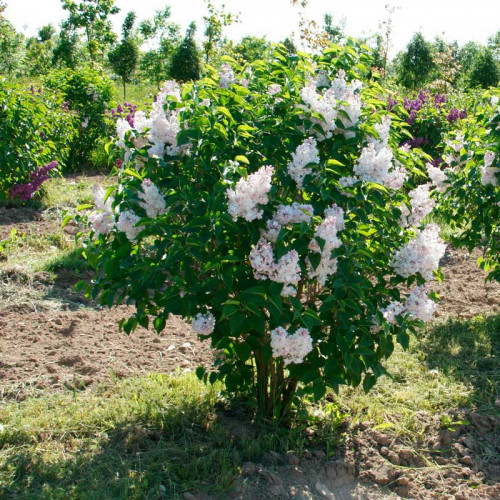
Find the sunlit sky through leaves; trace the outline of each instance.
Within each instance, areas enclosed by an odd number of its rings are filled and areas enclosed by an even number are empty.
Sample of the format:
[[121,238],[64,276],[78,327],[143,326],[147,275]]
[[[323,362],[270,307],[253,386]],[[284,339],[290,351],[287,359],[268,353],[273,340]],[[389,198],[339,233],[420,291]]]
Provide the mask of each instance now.
[[[331,13],[335,20],[346,19],[346,33],[355,36],[365,36],[377,32],[379,22],[387,17],[385,7],[387,3],[398,8],[393,15],[393,31],[392,56],[405,47],[415,32],[421,31],[428,41],[442,35],[448,41],[457,40],[461,45],[471,40],[485,44],[488,38],[500,29],[500,0],[480,0],[468,1],[448,0],[350,0],[341,2],[333,0],[309,0],[309,4],[303,11],[308,19],[314,19],[321,23],[325,13]],[[226,10],[240,14],[240,23],[227,29],[226,36],[237,41],[245,35],[265,36],[272,41],[281,41],[293,32],[297,33],[300,8],[291,6],[290,0],[225,0]],[[140,19],[151,17],[157,9],[171,5],[171,20],[180,24],[184,30],[192,20],[198,25],[198,38],[203,34],[203,16],[206,12],[204,0],[116,0],[116,4],[122,11],[112,18],[115,29],[118,33],[125,14],[133,9]],[[8,7],[5,14],[18,30],[23,30],[29,36],[36,34],[37,28],[50,23],[57,25],[66,17],[66,12],[62,9],[60,0],[7,0]],[[212,0],[219,7],[223,0]]]

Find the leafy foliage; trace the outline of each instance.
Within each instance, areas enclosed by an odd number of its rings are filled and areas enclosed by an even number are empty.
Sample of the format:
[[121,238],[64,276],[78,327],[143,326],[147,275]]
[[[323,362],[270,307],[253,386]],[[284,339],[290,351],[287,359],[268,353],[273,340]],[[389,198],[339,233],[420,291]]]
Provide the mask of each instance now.
[[[261,418],[286,419],[299,384],[317,400],[331,387],[362,384],[367,391],[385,371],[383,362],[392,352],[396,341],[407,347],[409,335],[421,322],[404,313],[389,322],[380,311],[395,301],[404,300],[399,287],[425,281],[420,274],[406,278],[396,275],[390,264],[393,252],[414,237],[413,229],[401,230],[400,218],[403,204],[409,203],[405,192],[363,180],[343,189],[338,179],[350,175],[369,136],[379,136],[375,127],[385,113],[371,112],[380,88],[365,89],[363,118],[346,126],[347,112],[339,113],[337,133],[325,135],[320,114],[304,106],[302,91],[315,71],[310,58],[304,55],[288,57],[286,48],[280,45],[269,62],[255,62],[251,74],[231,60],[220,77],[213,69],[199,84],[186,85],[181,96],[171,85],[162,93],[169,122],[178,117],[183,126],[172,145],[159,158],[155,132],[139,132],[155,125],[138,124],[123,136],[122,145],[126,147],[125,165],[120,174],[120,187],[98,196],[98,209],[89,216],[89,223],[99,222],[85,242],[87,259],[97,272],[95,284],[86,291],[105,305],[133,301],[137,312],[121,323],[126,332],[151,323],[158,332],[165,328],[170,313],[193,319],[200,325],[206,312],[205,336],[222,353],[213,372],[197,372],[206,381],[224,380],[228,392],[242,394],[256,401]],[[293,202],[311,204],[309,222],[286,224],[272,246],[277,259],[294,252],[299,256],[301,278],[295,295],[286,293],[283,282],[257,276],[248,261],[266,227],[264,220],[242,219],[228,213],[228,193],[234,183],[249,182],[251,174],[261,170],[265,164],[275,166],[268,203],[259,206],[263,219],[269,220],[280,206],[290,207]],[[368,48],[349,42],[345,48],[334,46],[313,60],[320,75],[333,79],[344,74],[350,80],[369,72]],[[326,242],[315,233],[332,204],[345,210],[345,229],[341,235],[342,245],[324,257],[335,259],[338,266],[324,282],[314,277],[322,256],[309,248],[324,248]],[[285,363],[272,349],[270,332],[281,327],[294,331],[307,330],[315,347],[302,363]],[[319,163],[300,187],[286,170],[295,151],[309,134],[318,136]],[[395,148],[393,154],[411,170],[416,168],[411,156]],[[401,125],[394,122],[390,142],[397,147]],[[156,188],[155,209],[143,203]],[[268,93],[270,85],[279,86],[279,92]]]
[[76,133],[76,124],[74,116],[63,109],[62,100],[58,95],[49,91],[36,90],[17,86],[0,83],[0,118],[2,125],[0,132],[0,199],[8,197],[10,189],[16,185],[30,182],[31,175],[36,173],[37,168],[56,160],[59,164],[59,168],[64,168],[69,158],[70,146]]
[[68,167],[73,170],[89,164],[90,156],[97,140],[102,137],[106,137],[110,132],[104,115],[112,96],[112,83],[110,79],[98,71],[88,68],[74,70],[66,69],[53,71],[46,77],[45,82],[47,87],[60,93],[70,110],[75,111],[78,115],[80,122],[79,132],[74,140],[70,145],[71,153]]
[[448,166],[446,170],[448,181],[446,191],[440,196],[441,210],[444,219],[455,231],[454,241],[457,245],[465,246],[470,250],[479,247],[483,249],[484,255],[479,261],[480,268],[489,273],[488,278],[500,281],[500,242],[499,237],[500,194],[498,173],[500,169],[500,110],[499,101],[500,95],[498,91],[493,94],[485,94],[481,102],[477,104],[476,114],[463,123],[460,131],[450,133],[445,139],[445,153],[444,158]]

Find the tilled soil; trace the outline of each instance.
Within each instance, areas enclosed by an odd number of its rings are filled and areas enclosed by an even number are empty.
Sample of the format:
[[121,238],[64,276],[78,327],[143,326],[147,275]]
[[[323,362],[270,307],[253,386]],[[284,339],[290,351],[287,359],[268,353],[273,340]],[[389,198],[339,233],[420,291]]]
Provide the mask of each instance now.
[[56,388],[80,389],[97,382],[108,380],[112,377],[124,377],[140,373],[155,372],[168,373],[186,369],[194,369],[201,364],[211,365],[213,353],[199,341],[187,325],[179,318],[171,317],[164,333],[160,335],[140,327],[130,336],[118,330],[118,321],[132,311],[126,307],[119,307],[111,310],[104,310],[83,308],[78,310],[67,311],[29,312],[22,314],[12,310],[0,311],[0,343],[1,347],[0,374],[3,397],[11,396],[18,399],[33,389]]

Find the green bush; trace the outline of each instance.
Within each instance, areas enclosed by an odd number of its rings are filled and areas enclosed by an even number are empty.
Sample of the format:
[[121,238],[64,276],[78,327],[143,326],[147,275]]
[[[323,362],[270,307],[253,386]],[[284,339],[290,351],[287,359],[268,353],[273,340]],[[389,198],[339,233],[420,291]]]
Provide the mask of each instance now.
[[70,110],[78,114],[80,123],[79,132],[71,145],[71,155],[68,168],[74,170],[91,165],[92,153],[99,139],[107,138],[111,132],[104,115],[113,94],[113,82],[101,72],[88,68],[74,70],[68,69],[57,70],[49,74],[45,80],[45,85],[50,88],[61,93]]
[[16,185],[30,182],[38,168],[53,161],[57,161],[59,169],[63,169],[67,164],[70,153],[70,146],[73,142],[76,134],[76,123],[74,114],[65,110],[61,96],[48,90],[38,91],[20,86],[12,85],[0,82],[0,198],[8,198],[10,189]]
[[448,167],[445,171],[446,177],[442,185],[440,198],[442,215],[447,223],[456,230],[454,237],[455,244],[466,247],[471,251],[479,246],[484,252],[479,261],[481,268],[488,273],[488,279],[500,280],[500,190],[499,186],[500,158],[500,91],[485,94],[485,99],[478,104],[475,115],[470,117],[462,126],[460,131],[450,132],[444,139],[445,149],[444,159]]
[[204,80],[181,87],[167,81],[149,115],[137,112],[132,123],[122,119],[116,122],[125,163],[119,174],[119,186],[94,190],[96,209],[81,218],[92,228],[84,253],[99,275],[86,289],[104,305],[128,302],[137,308],[134,315],[121,323],[126,332],[151,323],[158,332],[164,329],[171,313],[192,320],[193,330],[220,352],[213,371],[197,370],[205,381],[223,380],[229,393],[245,396],[256,404],[261,419],[286,419],[299,390],[322,399],[328,387],[337,390],[341,384],[362,385],[367,392],[385,371],[384,364],[398,342],[407,348],[410,334],[434,313],[435,306],[423,285],[433,277],[445,248],[434,223],[424,228],[423,222],[434,206],[425,191],[408,182],[415,167],[411,153],[399,149],[402,122],[392,121],[387,111],[372,112],[379,89],[360,89],[371,62],[366,51],[350,40],[345,47],[333,46],[314,58],[301,54],[290,57],[282,44],[268,61],[255,61],[251,71],[227,58],[219,73],[212,69]]

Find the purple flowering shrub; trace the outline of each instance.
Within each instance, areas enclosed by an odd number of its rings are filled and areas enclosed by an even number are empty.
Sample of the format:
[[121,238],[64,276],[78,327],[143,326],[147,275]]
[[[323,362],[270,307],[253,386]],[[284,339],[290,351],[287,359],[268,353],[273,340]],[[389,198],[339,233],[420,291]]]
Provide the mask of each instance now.
[[500,280],[500,105],[500,91],[485,94],[487,99],[478,101],[474,119],[468,120],[459,131],[450,132],[445,138],[444,160],[449,167],[445,170],[439,193],[440,212],[445,221],[455,230],[453,240],[457,246],[464,246],[471,250],[479,247],[484,251],[479,263],[482,269],[488,273],[488,279]]
[[443,138],[446,133],[451,130],[459,129],[463,120],[467,118],[467,110],[449,106],[446,94],[432,94],[428,91],[420,90],[418,94],[412,98],[390,94],[387,100],[387,108],[408,124],[407,130],[411,136],[404,139],[402,146],[406,146],[412,149],[417,148],[421,149],[435,160],[441,158],[443,153]]
[[64,110],[63,102],[60,96],[45,89],[24,88],[20,86],[8,85],[2,82],[0,86],[0,148],[0,199],[11,197],[26,199],[31,198],[49,173],[57,171],[56,165],[63,166],[67,163],[70,152],[70,145],[75,134],[76,125],[74,115]]
[[359,68],[370,67],[369,55],[349,40],[346,47],[331,47],[319,56],[289,56],[285,46],[278,46],[270,60],[241,66],[229,58],[218,73],[211,69],[205,78],[182,89],[174,82],[166,82],[149,112],[136,110],[132,125],[126,116],[117,120],[117,144],[123,160],[117,187],[94,189],[94,200],[77,219],[90,227],[84,238],[85,254],[97,277],[82,289],[105,305],[134,303],[136,313],[120,322],[127,334],[140,325],[162,331],[173,313],[191,321],[193,331],[221,353],[212,370],[197,369],[198,376],[208,382],[223,381],[228,393],[246,397],[262,419],[280,421],[288,417],[300,394],[310,394],[317,399],[341,385],[361,385],[367,392],[385,372],[384,363],[397,342],[407,348],[410,334],[433,316],[436,305],[425,284],[439,274],[439,261],[446,250],[437,225],[422,223],[435,207],[427,186],[414,186],[410,173],[416,168],[412,154],[399,148],[402,127],[386,110],[372,112],[371,103],[378,93],[364,82]]
[[33,198],[35,194],[40,188],[43,183],[44,182],[49,179],[49,173],[57,167],[57,162],[54,161],[44,166],[40,167],[36,170],[30,173],[30,181],[23,184],[15,184],[10,190],[10,198],[18,198],[24,201]]

